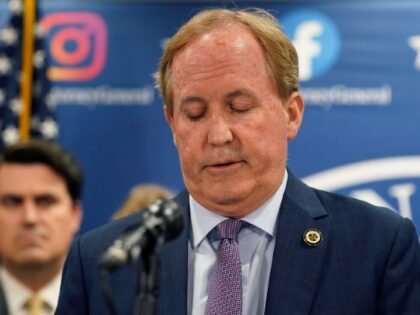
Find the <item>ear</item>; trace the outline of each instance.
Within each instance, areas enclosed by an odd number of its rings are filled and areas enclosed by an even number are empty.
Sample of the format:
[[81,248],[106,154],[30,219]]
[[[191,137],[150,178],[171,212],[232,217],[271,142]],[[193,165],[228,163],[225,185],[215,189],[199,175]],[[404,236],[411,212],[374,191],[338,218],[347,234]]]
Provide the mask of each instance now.
[[172,130],[173,133],[173,117],[170,112],[167,106],[165,104],[163,108],[166,120]]
[[76,233],[80,228],[83,216],[83,214],[82,205],[80,201],[75,201],[72,208],[72,222],[71,222],[73,226],[73,233]]
[[293,92],[290,96],[286,102],[285,107],[287,111],[288,116],[287,129],[287,136],[290,141],[295,138],[300,128],[303,119],[304,109],[304,102],[302,97],[299,92]]
[[166,120],[172,131],[173,139],[173,141],[176,147],[176,140],[174,131],[174,127],[173,114],[172,116],[167,106],[165,104],[164,106],[164,112]]

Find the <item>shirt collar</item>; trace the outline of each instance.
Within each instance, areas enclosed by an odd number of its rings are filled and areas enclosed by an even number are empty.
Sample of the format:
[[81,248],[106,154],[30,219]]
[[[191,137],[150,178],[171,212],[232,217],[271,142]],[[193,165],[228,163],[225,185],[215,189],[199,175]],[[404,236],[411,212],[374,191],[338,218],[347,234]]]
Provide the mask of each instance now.
[[[262,230],[271,236],[275,236],[275,228],[278,214],[285,190],[288,177],[287,170],[286,170],[281,184],[273,196],[258,208],[243,218],[240,219]],[[193,248],[196,248],[204,239],[211,230],[221,222],[227,218],[213,212],[199,204],[190,194],[189,196],[190,214],[192,230],[192,236],[191,240]]]
[[[11,310],[11,314],[17,313],[22,307],[26,302],[34,293],[11,274],[3,267],[0,267],[0,279],[2,283],[6,300],[9,308]],[[57,307],[61,282],[62,273],[61,272],[56,276],[45,286],[38,292],[40,296],[54,311]]]
[[41,296],[48,304],[50,306],[55,310],[57,308],[62,276],[62,272],[61,272],[56,276],[45,286],[39,292]]

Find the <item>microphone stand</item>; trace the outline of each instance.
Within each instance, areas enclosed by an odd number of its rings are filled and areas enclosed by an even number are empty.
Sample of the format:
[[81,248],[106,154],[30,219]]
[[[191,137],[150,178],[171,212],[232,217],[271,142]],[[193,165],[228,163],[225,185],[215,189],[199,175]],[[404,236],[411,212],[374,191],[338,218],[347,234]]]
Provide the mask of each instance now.
[[146,208],[143,213],[139,226],[134,229],[129,229],[112,244],[101,256],[98,263],[101,273],[101,285],[106,305],[113,315],[117,315],[116,309],[113,299],[109,276],[111,271],[127,263],[137,260],[139,256],[141,257],[140,274],[140,285],[138,295],[135,300],[134,309],[134,315],[158,315],[157,298],[159,294],[159,257],[155,250],[157,245],[174,238],[179,235],[183,227],[183,216],[181,207],[175,202],[171,200],[167,201],[157,200]]
[[135,304],[134,315],[157,315],[157,299],[159,292],[159,257],[153,249],[152,253],[143,253],[142,258],[141,270],[140,275],[140,288]]

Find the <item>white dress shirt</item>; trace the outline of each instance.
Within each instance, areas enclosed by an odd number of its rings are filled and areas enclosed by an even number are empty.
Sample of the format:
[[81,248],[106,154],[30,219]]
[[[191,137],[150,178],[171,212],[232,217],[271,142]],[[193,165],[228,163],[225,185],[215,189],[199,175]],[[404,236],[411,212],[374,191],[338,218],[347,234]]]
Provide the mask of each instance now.
[[[274,250],[277,219],[281,202],[283,198],[288,176],[286,171],[282,183],[274,195],[260,207],[241,219],[250,224],[240,230],[238,239],[242,271],[243,301],[242,315],[249,315],[264,314],[270,272]],[[214,228],[221,222],[227,218],[219,215],[203,207],[190,195],[191,238],[189,242],[188,255],[188,314],[197,315],[204,315],[207,301],[207,292],[210,276],[216,262],[216,253],[218,242]]]
[[[8,307],[9,315],[28,315],[28,312],[25,306],[27,300],[35,293],[25,286],[4,268],[0,267],[0,279],[3,288],[6,301]],[[44,312],[43,315],[53,315],[57,307],[62,275],[60,272],[56,277],[40,290],[36,293],[47,303],[49,307],[44,308]]]

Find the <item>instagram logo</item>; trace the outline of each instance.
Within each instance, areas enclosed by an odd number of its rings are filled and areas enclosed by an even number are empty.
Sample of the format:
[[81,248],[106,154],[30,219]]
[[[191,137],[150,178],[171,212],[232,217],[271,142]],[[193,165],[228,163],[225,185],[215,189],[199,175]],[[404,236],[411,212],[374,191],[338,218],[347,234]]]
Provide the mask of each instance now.
[[48,76],[51,80],[60,81],[82,81],[91,79],[99,75],[105,65],[107,42],[107,31],[106,26],[102,18],[96,14],[91,12],[56,12],[46,16],[42,19],[41,26],[44,32],[49,35],[50,40],[49,49],[53,62],[48,71]]

